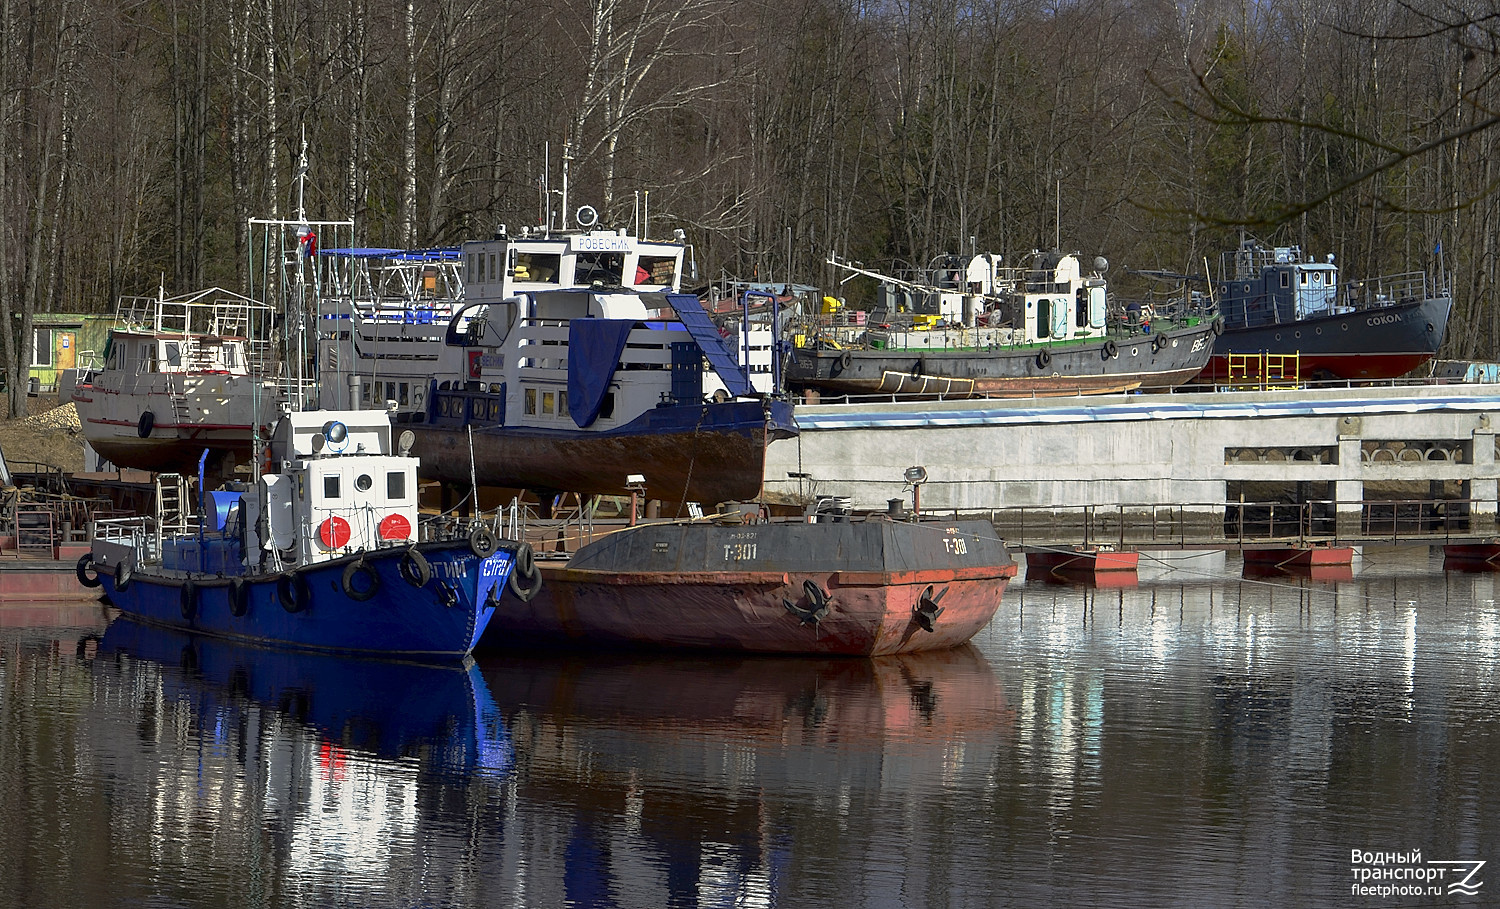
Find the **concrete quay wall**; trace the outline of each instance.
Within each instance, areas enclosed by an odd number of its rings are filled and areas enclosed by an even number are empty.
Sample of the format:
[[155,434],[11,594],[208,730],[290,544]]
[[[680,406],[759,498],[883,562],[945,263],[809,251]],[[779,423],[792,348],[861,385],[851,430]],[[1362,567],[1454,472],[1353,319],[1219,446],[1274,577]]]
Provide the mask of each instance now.
[[1500,385],[1463,384],[1344,389],[1306,389],[911,403],[800,405],[795,409],[802,435],[769,446],[764,487],[774,501],[806,501],[825,495],[849,497],[856,509],[881,509],[892,498],[912,496],[903,476],[908,467],[923,466],[928,477],[921,490],[923,509],[981,512],[1014,507],[1131,506],[1185,506],[1221,517],[1230,481],[1328,484],[1341,517],[1359,513],[1366,483],[1382,481],[1458,481],[1476,516],[1493,522],[1500,465],[1494,436],[1500,423]]

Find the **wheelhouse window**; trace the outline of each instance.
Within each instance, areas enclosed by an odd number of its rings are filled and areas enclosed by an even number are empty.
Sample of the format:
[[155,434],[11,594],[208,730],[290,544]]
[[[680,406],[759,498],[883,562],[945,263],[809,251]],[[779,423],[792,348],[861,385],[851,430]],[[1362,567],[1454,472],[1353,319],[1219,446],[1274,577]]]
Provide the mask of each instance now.
[[389,471],[387,478],[387,498],[393,501],[399,501],[406,499],[406,473],[402,471]]
[[335,499],[340,497],[340,475],[336,474],[324,474],[323,491],[324,498],[331,499]]
[[668,286],[672,284],[676,269],[676,261],[674,257],[647,256],[643,255],[639,257],[635,279],[636,285],[657,285]]

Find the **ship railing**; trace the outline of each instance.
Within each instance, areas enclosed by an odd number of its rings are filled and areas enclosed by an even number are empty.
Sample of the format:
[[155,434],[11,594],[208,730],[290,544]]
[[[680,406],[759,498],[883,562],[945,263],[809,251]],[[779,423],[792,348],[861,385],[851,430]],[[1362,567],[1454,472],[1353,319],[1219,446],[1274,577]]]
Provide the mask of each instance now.
[[96,540],[127,546],[136,553],[138,563],[158,562],[160,555],[160,538],[154,518],[148,514],[116,518],[100,518],[94,521],[93,535]]
[[269,306],[239,294],[216,287],[172,297],[131,295],[123,296],[117,305],[116,324],[134,329],[184,335],[194,334],[263,339],[269,334],[272,312]]
[[1345,284],[1339,298],[1339,304],[1356,309],[1369,309],[1426,299],[1437,293],[1437,289],[1430,284],[1425,271],[1414,271],[1354,281]]

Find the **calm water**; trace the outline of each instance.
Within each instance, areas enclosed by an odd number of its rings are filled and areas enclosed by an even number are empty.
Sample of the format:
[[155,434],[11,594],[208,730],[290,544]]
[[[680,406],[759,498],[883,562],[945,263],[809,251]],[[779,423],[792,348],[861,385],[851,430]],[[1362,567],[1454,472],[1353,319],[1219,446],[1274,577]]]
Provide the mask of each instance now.
[[[1187,556],[1143,569],[1139,587],[1100,588],[1017,582],[991,626],[959,652],[875,661],[484,654],[473,667],[446,669],[271,654],[106,622],[96,609],[0,606],[0,901],[4,906],[577,906],[581,907],[1486,905],[1500,903],[1500,876],[1473,875],[1477,896],[1445,892],[1468,871],[1428,862],[1500,860],[1500,702],[1495,670],[1500,634],[1495,575],[1443,573],[1439,554],[1413,549],[1367,551],[1350,580],[1242,579],[1237,557]],[[1401,868],[1446,870],[1437,896],[1356,895],[1354,851],[1400,853]]]

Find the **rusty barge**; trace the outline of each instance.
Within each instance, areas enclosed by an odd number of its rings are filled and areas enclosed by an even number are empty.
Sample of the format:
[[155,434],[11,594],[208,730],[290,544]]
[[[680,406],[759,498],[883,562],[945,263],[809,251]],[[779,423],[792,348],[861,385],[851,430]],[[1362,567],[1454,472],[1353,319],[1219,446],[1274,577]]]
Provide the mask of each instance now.
[[543,579],[540,593],[527,603],[507,591],[480,646],[495,647],[539,643],[570,646],[693,649],[760,653],[869,656],[951,648],[967,642],[992,619],[1018,566],[986,521],[923,521],[825,514],[798,521],[735,520],[645,524],[627,527],[583,547],[563,564],[538,561]]

